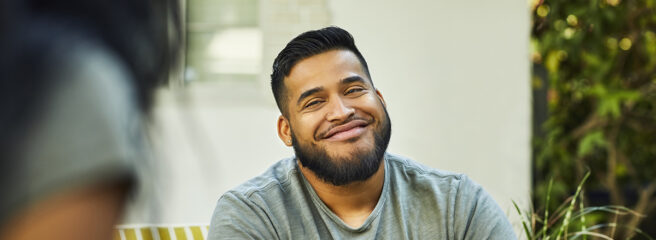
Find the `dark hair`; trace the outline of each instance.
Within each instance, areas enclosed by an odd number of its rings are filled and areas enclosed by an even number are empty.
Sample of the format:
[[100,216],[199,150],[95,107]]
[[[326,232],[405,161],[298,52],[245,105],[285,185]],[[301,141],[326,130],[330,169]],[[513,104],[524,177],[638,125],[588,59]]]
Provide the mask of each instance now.
[[288,76],[292,68],[300,61],[309,57],[323,53],[330,50],[341,49],[348,50],[354,53],[358,58],[367,76],[371,79],[367,64],[364,58],[355,45],[354,40],[351,34],[345,30],[334,26],[321,29],[309,31],[303,33],[291,40],[279,54],[274,61],[273,66],[273,71],[271,75],[271,85],[275,100],[280,111],[284,115],[286,115],[286,105],[285,101],[286,95],[286,89],[284,83],[284,78]]
[[[59,47],[52,40],[69,40],[77,37],[90,38],[98,41],[119,56],[134,78],[134,82],[140,107],[145,110],[150,106],[152,91],[155,87],[167,81],[169,72],[177,57],[181,38],[178,5],[177,0],[96,0],[92,1],[82,0],[8,0],[1,4],[2,13],[10,16],[3,19],[1,30],[3,38],[10,38],[2,43],[3,58],[13,62],[10,58],[20,58],[25,63],[31,63],[30,69],[44,67],[33,63],[49,64],[42,51],[51,52],[53,47]],[[9,75],[25,75],[23,69],[9,69]],[[52,79],[45,77],[31,78],[43,82],[52,81]],[[24,85],[21,81],[11,81],[15,86]],[[34,93],[28,93],[33,97]]]
[[59,84],[58,79],[47,76],[44,70],[54,66],[58,57],[67,54],[68,46],[75,46],[77,39],[85,39],[96,42],[118,56],[119,60],[126,66],[132,80],[140,110],[146,112],[150,109],[154,88],[167,82],[171,68],[175,65],[179,51],[181,37],[178,0],[5,0],[0,3],[0,77],[0,130],[3,134],[0,138],[1,162],[8,156],[5,152],[15,147],[17,138],[23,135],[25,130],[31,126],[36,114],[44,108],[45,97],[51,89]]

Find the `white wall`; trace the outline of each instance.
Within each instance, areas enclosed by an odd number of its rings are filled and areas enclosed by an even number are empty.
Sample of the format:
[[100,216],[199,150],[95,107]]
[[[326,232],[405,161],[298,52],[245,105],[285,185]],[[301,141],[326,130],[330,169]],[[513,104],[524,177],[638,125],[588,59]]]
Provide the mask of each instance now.
[[[311,8],[324,7],[330,16],[325,24],[321,21],[309,24],[300,17],[301,26],[317,28],[329,24],[340,26],[351,32],[369,65],[375,85],[381,90],[386,100],[393,125],[393,131],[389,151],[407,156],[435,168],[465,173],[485,187],[514,221],[518,218],[511,208],[511,199],[527,206],[530,187],[530,102],[528,44],[529,15],[526,1],[445,0],[415,1],[334,0],[330,1],[315,0]],[[286,42],[302,31],[271,35],[264,29],[264,81],[251,87],[229,83],[194,83],[187,89],[162,92],[156,112],[156,122],[153,137],[161,159],[160,184],[156,187],[162,208],[157,221],[161,223],[199,223],[208,222],[215,203],[221,193],[260,173],[276,161],[293,153],[277,139],[275,124],[278,113],[266,81],[273,58]],[[269,30],[282,27],[274,24]],[[134,218],[127,223],[141,220]],[[287,11],[298,11],[297,7]]]
[[416,160],[436,168],[465,173],[485,188],[514,221],[517,216],[512,207],[512,199],[527,207],[530,188],[530,97],[528,52],[529,30],[529,14],[526,1],[444,0],[407,1],[345,0],[332,0],[330,5],[333,15],[333,23],[350,31],[362,53],[367,60],[376,87],[380,89],[386,100],[393,125],[393,131],[389,151],[409,156]]

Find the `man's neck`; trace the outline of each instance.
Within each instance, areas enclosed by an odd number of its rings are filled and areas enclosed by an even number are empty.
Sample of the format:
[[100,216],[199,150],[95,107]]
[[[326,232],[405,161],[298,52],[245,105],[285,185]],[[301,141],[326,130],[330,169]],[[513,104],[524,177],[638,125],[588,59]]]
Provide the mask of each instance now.
[[297,160],[300,170],[323,202],[329,208],[341,219],[349,226],[356,228],[361,226],[374,209],[378,202],[384,185],[385,165],[383,160],[378,170],[369,178],[365,180],[351,183],[341,186],[336,186],[320,179],[310,170],[306,168]]

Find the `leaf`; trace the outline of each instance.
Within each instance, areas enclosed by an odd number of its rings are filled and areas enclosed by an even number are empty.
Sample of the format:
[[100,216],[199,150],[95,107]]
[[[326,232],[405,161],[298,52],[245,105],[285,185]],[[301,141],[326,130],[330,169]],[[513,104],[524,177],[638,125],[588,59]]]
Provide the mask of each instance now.
[[640,99],[641,95],[639,91],[634,90],[614,89],[610,89],[600,84],[595,84],[587,93],[599,99],[599,103],[596,110],[600,116],[609,117],[616,119],[621,115],[621,110],[620,106],[626,102],[633,102]]
[[574,195],[573,196],[568,208],[567,209],[563,222],[558,231],[558,234],[556,234],[556,240],[560,239],[561,233],[569,227],[571,216],[574,209],[575,204],[578,197],[585,182],[588,178],[590,176],[590,172],[588,171],[584,176],[582,180],[579,184]]
[[611,117],[617,119],[620,115],[620,100],[614,97],[610,96],[608,97],[601,98],[599,104],[597,108],[597,113],[601,116],[606,116]]
[[557,73],[559,69],[560,61],[559,55],[558,51],[550,51],[547,55],[545,61],[545,66],[548,71],[553,74],[553,73]]
[[590,153],[594,148],[606,146],[606,141],[605,141],[603,132],[599,130],[598,130],[587,133],[584,137],[583,137],[579,144],[578,151],[578,156],[584,156]]
[[581,56],[583,60],[587,65],[589,67],[596,67],[601,65],[601,59],[597,56],[584,51],[585,52],[582,52]]
[[618,177],[622,177],[626,176],[627,172],[627,168],[625,164],[619,163],[618,162],[615,173],[617,176]]
[[[522,218],[522,223],[524,231],[524,232],[526,235],[527,239],[532,240],[533,238],[532,234],[527,225],[527,221],[523,216]],[[522,216],[522,212],[516,202],[513,199],[512,203],[514,206],[519,215]]]

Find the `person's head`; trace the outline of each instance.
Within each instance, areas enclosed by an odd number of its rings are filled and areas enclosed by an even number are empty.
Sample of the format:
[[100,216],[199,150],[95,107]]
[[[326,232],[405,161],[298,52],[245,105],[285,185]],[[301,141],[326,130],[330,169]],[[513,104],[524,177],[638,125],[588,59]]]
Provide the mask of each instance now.
[[48,75],[48,69],[56,68],[58,59],[64,59],[76,45],[75,39],[84,39],[98,44],[117,56],[130,75],[130,83],[134,90],[139,109],[146,113],[151,108],[153,95],[155,88],[167,82],[178,55],[181,37],[179,13],[178,9],[179,1],[175,0],[152,1],[148,0],[6,0],[0,2],[0,74],[0,132],[4,132],[0,139],[0,162],[3,164],[15,161],[20,140],[33,125],[37,115],[47,107],[46,98],[51,89],[65,81]]
[[[171,68],[175,65],[179,53],[181,36],[179,0],[163,0],[159,1],[143,0],[6,0],[0,3],[0,36],[0,49],[3,53],[0,59],[0,69],[7,80],[1,92],[3,97],[14,99],[21,108],[39,109],[38,103],[33,107],[26,102],[38,102],[42,92],[47,92],[54,83],[52,78],[42,75],[43,68],[53,65],[51,60],[71,52],[67,45],[60,43],[80,38],[97,42],[119,57],[130,73],[140,109],[146,111],[151,107],[153,90],[157,87],[168,81]],[[7,108],[3,105],[0,109],[6,113]]]
[[352,182],[366,180],[378,170],[388,144],[391,132],[391,125],[382,95],[373,85],[365,59],[355,46],[353,38],[347,31],[336,27],[330,27],[322,29],[306,32],[293,39],[279,54],[274,63],[271,83],[275,98],[282,115],[278,118],[278,131],[280,139],[288,146],[293,146],[297,157],[302,166],[310,170],[319,178],[334,185],[344,185]]
[[337,27],[332,26],[317,30],[309,31],[303,33],[291,40],[275,59],[273,65],[273,71],[271,75],[271,87],[278,107],[282,114],[286,116],[287,110],[286,100],[287,94],[285,86],[284,78],[288,76],[291,70],[299,61],[312,56],[332,50],[340,49],[352,52],[359,60],[368,78],[371,79],[367,63],[362,55],[357,48],[352,35],[345,30]]

